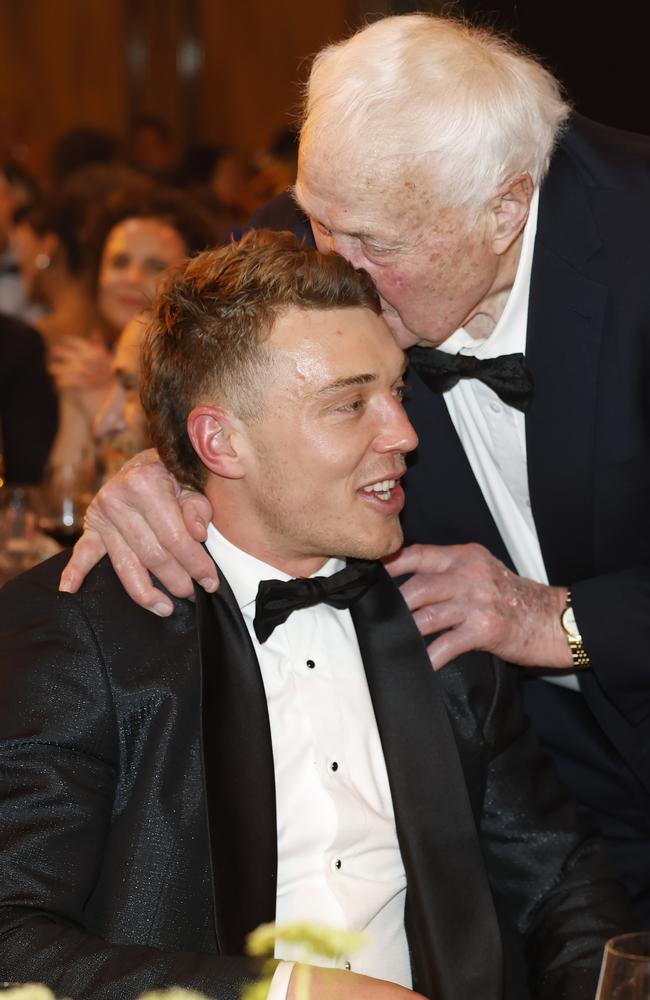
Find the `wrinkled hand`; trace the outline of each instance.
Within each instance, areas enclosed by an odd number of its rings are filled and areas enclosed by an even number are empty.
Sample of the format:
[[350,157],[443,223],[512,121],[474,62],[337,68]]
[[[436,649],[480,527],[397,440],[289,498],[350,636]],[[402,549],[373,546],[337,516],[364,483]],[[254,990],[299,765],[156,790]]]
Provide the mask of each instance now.
[[[421,995],[405,988],[389,982],[341,970],[309,966],[308,992],[310,1000],[426,1000]],[[299,992],[297,988],[298,974],[302,969],[298,965],[293,970],[287,993],[287,1000],[298,1000]]]
[[173,605],[169,597],[154,587],[148,571],[154,574],[173,595],[188,598],[193,592],[192,579],[197,579],[206,590],[212,592],[218,587],[217,571],[213,561],[200,544],[205,538],[212,511],[209,501],[202,495],[181,487],[160,461],[155,449],[141,453],[126,463],[117,475],[103,486],[90,505],[86,514],[84,534],[74,547],[73,554],[61,577],[60,589],[69,592],[77,591],[88,572],[107,553],[125,589],[135,602],[161,616],[171,615]]
[[453,546],[413,545],[385,561],[388,572],[394,577],[413,574],[400,588],[422,636],[438,634],[427,650],[434,669],[440,669],[456,657],[471,650],[487,651],[509,662],[524,666],[565,669],[572,667],[572,657],[559,619],[565,605],[567,590],[563,587],[551,587],[517,576],[479,544]]
[[112,355],[102,340],[95,336],[88,339],[72,336],[67,336],[60,339],[51,349],[48,364],[48,370],[60,392],[69,389],[78,389],[91,390],[103,387],[113,378],[113,368]]

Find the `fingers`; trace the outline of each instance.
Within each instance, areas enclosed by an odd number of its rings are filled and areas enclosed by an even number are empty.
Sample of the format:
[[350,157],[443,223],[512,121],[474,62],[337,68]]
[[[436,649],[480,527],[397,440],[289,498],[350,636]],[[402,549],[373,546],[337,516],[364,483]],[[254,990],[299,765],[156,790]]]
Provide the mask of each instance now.
[[[161,617],[168,617],[173,611],[173,603],[168,596],[154,586],[150,575],[138,554],[129,547],[118,532],[108,531],[104,536],[109,558],[125,590],[134,602]],[[190,596],[193,591],[191,580],[184,578],[185,586],[184,592],[180,592],[183,588],[179,586],[174,593],[180,597]]]
[[58,589],[63,592],[74,593],[78,590],[88,573],[106,553],[106,548],[100,536],[89,528],[74,546],[71,557],[61,576]]
[[435,604],[427,604],[414,611],[412,617],[421,635],[425,637],[457,627],[463,623],[464,619],[463,609],[458,603],[450,600]]
[[387,557],[382,561],[388,573],[393,577],[398,577],[407,574],[416,572],[421,569],[422,550],[422,546],[418,545],[413,545],[401,549],[393,555]]
[[210,503],[204,495],[192,491],[184,490],[179,497],[183,519],[187,529],[194,539],[200,542],[204,542],[207,535],[207,528],[212,516],[212,509]]
[[216,573],[213,562],[201,545],[187,533],[177,501],[167,496],[164,504],[150,504],[145,516],[130,503],[106,494],[101,500],[101,512],[97,518],[96,510],[88,513],[95,517],[112,563],[125,588],[137,603],[151,611],[163,596],[162,603],[171,609],[171,603],[154,588],[149,579],[147,571],[153,574],[176,597],[190,597],[193,592],[192,577],[204,582],[207,590],[216,590]]
[[383,561],[387,571],[392,577],[396,577],[419,572],[443,572],[449,567],[459,547],[455,546],[440,546],[415,544],[404,548],[394,555],[388,557]]
[[458,657],[476,648],[471,637],[463,628],[459,627],[448,631],[438,636],[428,647],[427,651],[432,667],[436,671],[441,669]]
[[400,591],[405,602],[409,608],[413,612],[430,604],[437,604],[458,596],[459,590],[458,583],[452,574],[416,573],[400,585]]
[[160,462],[155,451],[151,450],[129,461],[117,476],[102,488],[88,511],[88,523],[100,533],[117,572],[125,587],[138,603],[152,610],[160,601],[160,594],[148,580],[145,570],[153,574],[176,597],[190,597],[193,592],[193,578],[210,593],[218,587],[218,579],[214,562],[198,540],[204,538],[212,512],[208,499],[181,488]]
[[126,591],[132,599],[143,607],[163,617],[173,613],[173,604],[169,597],[153,586],[149,573],[145,569],[142,563],[117,532],[105,531],[103,538],[93,528],[87,528],[82,537],[75,545],[71,558],[62,574],[59,585],[59,591],[72,593],[76,592],[89,572],[107,552],[112,564]]
[[212,512],[208,499],[181,488],[160,462],[155,450],[151,449],[130,460],[116,477],[103,486],[87,510],[85,534],[78,543],[62,578],[61,587],[72,592],[78,588],[93,565],[106,553],[129,596],[141,606],[162,616],[172,613],[174,603],[150,579],[151,572],[173,596],[184,598],[193,595],[193,578],[208,591],[214,591],[219,584],[214,562],[199,542],[204,538]]

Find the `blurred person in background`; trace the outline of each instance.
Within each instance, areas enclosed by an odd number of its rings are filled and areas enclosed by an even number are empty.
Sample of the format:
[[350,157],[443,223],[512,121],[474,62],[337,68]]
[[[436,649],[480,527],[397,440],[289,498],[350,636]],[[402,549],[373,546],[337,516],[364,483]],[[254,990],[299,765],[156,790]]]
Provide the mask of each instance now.
[[[138,174],[123,167],[98,163],[75,171],[54,194],[18,211],[12,233],[12,244],[25,286],[31,300],[39,304],[46,311],[33,324],[45,340],[52,376],[61,365],[67,374],[57,387],[59,394],[59,423],[50,463],[52,471],[64,465],[93,467],[94,459],[92,440],[87,431],[86,407],[94,405],[94,398],[87,398],[90,391],[102,390],[112,376],[111,357],[107,344],[115,335],[100,322],[90,278],[90,263],[84,242],[89,216],[105,199],[118,190],[144,190],[145,183]],[[79,392],[71,383],[73,379],[67,363],[67,358],[74,358],[75,371],[85,384]]]
[[45,365],[44,345],[38,331],[14,317],[0,315],[0,484],[40,484],[47,458],[57,427],[57,403],[56,394]]
[[87,337],[96,325],[94,299],[90,285],[84,235],[90,213],[117,189],[127,185],[144,183],[136,173],[121,167],[100,164],[77,170],[52,195],[18,211],[15,216],[11,239],[20,271],[30,298],[46,310],[36,324],[49,346],[53,347],[64,337]]
[[254,182],[255,170],[245,157],[225,144],[198,145],[189,150],[183,170],[183,181],[185,186],[205,207],[213,216],[218,227],[219,241],[224,243],[240,234],[251,212],[251,187]]
[[140,399],[141,350],[149,319],[148,313],[140,313],[129,322],[118,338],[113,358],[113,381],[107,395],[94,420],[94,432],[97,443],[97,450],[103,477],[108,478],[120,469],[124,463],[150,444],[145,414]]
[[210,217],[184,194],[150,184],[140,184],[116,192],[89,222],[86,246],[88,257],[88,281],[93,295],[97,334],[93,339],[65,338],[51,351],[50,370],[71,417],[61,424],[49,462],[55,468],[85,462],[96,455],[91,423],[114,382],[112,351],[119,335],[129,322],[151,302],[162,274],[168,267],[215,243],[215,228]]
[[249,206],[251,214],[294,184],[297,175],[298,155],[298,131],[292,127],[277,131],[267,150],[258,155],[258,173],[252,181],[249,190]]
[[166,184],[174,184],[177,179],[177,160],[173,133],[168,123],[162,118],[154,114],[143,114],[134,119],[131,125],[129,141],[129,161],[136,170],[157,181]]
[[53,147],[51,155],[51,172],[55,186],[62,184],[79,169],[96,164],[111,164],[117,160],[118,144],[114,136],[107,132],[93,127],[81,127],[71,130],[60,137]]
[[18,179],[12,176],[13,168],[0,168],[0,312],[20,318],[29,322],[39,315],[39,311],[30,300],[16,259],[16,255],[10,239],[14,215],[21,202],[21,194],[27,200],[28,190],[24,185],[20,187],[13,181]]

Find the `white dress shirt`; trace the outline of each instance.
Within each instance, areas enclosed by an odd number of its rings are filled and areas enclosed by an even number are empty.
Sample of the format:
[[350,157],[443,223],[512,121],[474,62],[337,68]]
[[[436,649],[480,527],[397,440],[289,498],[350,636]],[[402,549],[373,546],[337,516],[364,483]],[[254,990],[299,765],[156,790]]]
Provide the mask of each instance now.
[[[528,484],[525,418],[522,412],[504,403],[494,391],[476,379],[460,379],[443,397],[473,472],[501,536],[519,575],[547,585],[548,578],[532,513]],[[531,200],[530,212],[524,231],[520,258],[514,283],[503,312],[491,334],[485,338],[472,337],[462,326],[439,346],[440,350],[453,354],[470,355],[482,359],[513,353],[525,353],[527,329],[528,304],[540,192],[536,189]],[[579,691],[576,672],[560,675],[548,675],[543,679]]]
[[[278,865],[276,920],[278,924],[307,920],[338,928],[366,931],[369,941],[359,953],[317,963],[344,968],[411,987],[412,983],[404,920],[406,878],[397,839],[391,793],[372,704],[350,612],[323,604],[294,612],[260,645],[253,630],[257,587],[262,579],[290,580],[289,576],[235,547],[210,524],[206,546],[229,583],[248,628],[260,666],[267,701],[274,759],[277,813]],[[294,945],[277,942],[275,957],[292,960],[305,957]],[[291,970],[279,965],[270,996],[282,995]],[[314,575],[331,575],[345,564],[332,558]]]

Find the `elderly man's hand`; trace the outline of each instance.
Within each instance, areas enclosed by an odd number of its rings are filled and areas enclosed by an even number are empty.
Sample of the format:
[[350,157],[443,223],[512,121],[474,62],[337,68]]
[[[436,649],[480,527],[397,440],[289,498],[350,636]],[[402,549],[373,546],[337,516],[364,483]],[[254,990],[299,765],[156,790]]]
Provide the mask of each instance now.
[[148,572],[153,573],[170,592],[178,597],[188,597],[193,593],[192,579],[196,579],[208,591],[214,591],[218,585],[217,572],[213,561],[200,544],[205,538],[212,511],[209,501],[201,494],[182,488],[161,463],[155,450],[149,449],[127,462],[117,476],[104,485],[88,508],[83,536],[77,543],[61,579],[60,590],[76,592],[91,568],[107,553],[123,585],[133,600],[162,617],[171,614],[173,607],[169,597],[153,586]]
[[456,657],[470,650],[487,651],[509,662],[523,666],[565,669],[573,665],[570,651],[559,619],[566,602],[567,588],[551,587],[517,576],[479,544],[455,546],[413,545],[386,560],[386,568],[393,577],[413,574],[400,588],[422,636],[437,634],[427,650],[434,669],[440,669]]

